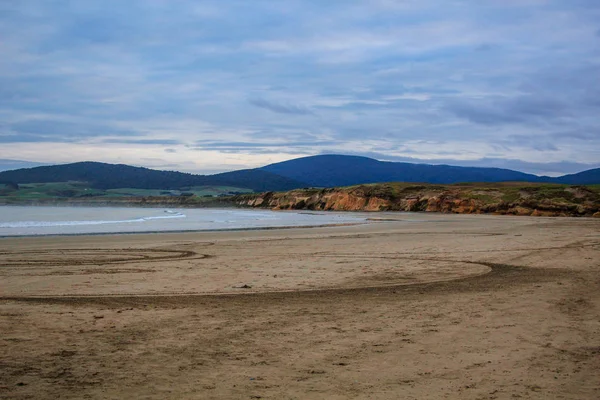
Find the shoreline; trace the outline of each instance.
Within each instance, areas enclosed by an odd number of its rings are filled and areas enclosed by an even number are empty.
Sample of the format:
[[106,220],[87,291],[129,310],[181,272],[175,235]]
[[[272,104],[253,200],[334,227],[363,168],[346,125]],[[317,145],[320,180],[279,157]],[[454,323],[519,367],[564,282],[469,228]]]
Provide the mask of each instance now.
[[[267,212],[289,214],[322,216],[327,214],[350,215],[355,215],[358,220],[345,222],[319,223],[304,225],[260,226],[188,229],[157,229],[114,231],[85,232],[47,233],[0,234],[0,240],[19,238],[38,238],[51,237],[114,236],[174,234],[224,232],[262,231],[287,230],[301,228],[307,229],[333,227],[401,222],[410,224],[440,222],[451,220],[460,215],[469,218],[502,218],[515,217],[519,219],[531,218],[544,221],[557,220],[598,220],[594,217],[576,216],[540,216],[500,215],[485,213],[472,213],[467,214],[438,212],[382,211],[340,211],[300,210],[280,210],[260,209],[244,207],[214,207],[209,210],[224,211],[255,212],[262,213]],[[142,210],[152,209],[169,211],[174,210],[190,210],[190,208],[172,207],[124,207],[113,205],[106,207],[98,207],[94,205],[89,205],[80,208],[104,208],[127,209],[138,208]],[[50,208],[55,207],[46,205],[40,206],[21,206],[16,207]],[[62,204],[56,208],[71,207]],[[204,208],[199,209],[195,210],[208,210]]]
[[0,207],[57,207],[98,208],[161,208],[184,209],[243,209],[249,207],[238,206],[230,203],[220,204],[202,205],[201,203],[197,204],[165,203],[153,203],[149,204],[130,202],[108,202],[104,203],[82,202],[69,203],[63,202],[50,202],[46,203],[42,202],[30,203],[25,202],[21,203],[0,203]]
[[[369,223],[379,221],[367,221],[363,222],[354,222],[333,224],[277,226],[263,227],[233,228],[213,229],[188,230],[148,231],[122,232],[108,232],[86,233],[43,234],[15,235],[0,235],[0,239],[48,237],[73,237],[96,236],[109,236],[132,235],[149,235],[193,233],[229,232],[261,231],[263,230],[268,231],[282,229],[280,230],[300,229],[305,228],[310,229],[314,228],[337,227],[360,225],[364,225]],[[389,221],[380,221],[383,222],[391,222]]]
[[57,207],[57,212],[50,206],[37,207],[19,206],[17,210],[0,207],[0,238],[63,236],[86,236],[206,232],[258,230],[289,229],[299,227],[314,228],[368,223],[366,215],[355,216],[345,213],[290,211],[280,213],[269,210],[255,210],[224,208],[200,209],[190,209],[155,207]]
[[[33,238],[88,237],[100,237],[146,235],[158,236],[162,234],[167,235],[240,232],[252,232],[301,229],[330,228],[401,222],[408,224],[449,222],[442,219],[405,219],[386,217],[369,217],[365,216],[364,221],[340,223],[308,225],[293,225],[237,228],[176,230],[156,230],[121,232],[70,233],[27,234],[19,235],[0,235],[0,240]],[[585,217],[563,216],[558,217],[540,216],[499,215],[491,214],[465,214],[429,212],[383,211],[377,213],[400,214],[406,216],[415,216],[440,217],[444,216],[452,218],[459,216],[471,218],[494,218],[539,221],[568,220],[581,221],[598,221],[596,217]],[[294,212],[300,214],[312,214],[308,212],[285,210],[273,210],[273,212]],[[338,211],[321,211],[316,213],[338,213]],[[360,211],[347,211],[346,213],[362,214]],[[363,212],[372,216],[373,212]]]

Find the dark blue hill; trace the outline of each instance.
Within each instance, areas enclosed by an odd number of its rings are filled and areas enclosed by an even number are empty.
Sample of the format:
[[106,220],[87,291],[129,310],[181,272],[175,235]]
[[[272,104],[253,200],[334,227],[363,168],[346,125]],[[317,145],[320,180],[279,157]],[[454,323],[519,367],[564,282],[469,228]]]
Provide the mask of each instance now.
[[136,167],[120,164],[110,164],[95,162],[79,162],[69,164],[20,169],[0,172],[0,182],[29,183],[39,183],[77,181],[88,182],[90,186],[99,189],[131,188],[144,189],[176,189],[188,186],[207,186],[211,185],[224,186],[229,186],[252,189],[254,191],[283,191],[305,186],[306,184],[262,170],[255,169],[235,171],[213,175],[199,175],[170,171],[161,171],[140,167]]
[[560,183],[574,185],[579,185],[600,184],[600,168],[597,168],[584,171],[574,174],[565,175],[560,177],[555,178],[551,178],[551,181],[555,183]]
[[338,155],[321,155],[296,159],[269,165],[260,169],[273,173],[310,184],[311,186],[320,187],[346,186],[365,183],[390,182],[398,181],[405,182],[416,182],[442,184],[447,184],[463,182],[488,182],[521,181],[537,182],[544,180],[538,176],[506,169],[494,168],[463,167],[444,165],[433,165],[396,162],[384,162],[365,157]]
[[229,186],[250,189],[257,192],[272,191],[284,191],[308,186],[319,187],[335,187],[369,183],[392,182],[412,182],[442,184],[448,184],[466,182],[505,182],[510,181],[559,183],[575,185],[600,184],[600,168],[555,178],[537,176],[507,169],[418,164],[398,162],[384,162],[365,157],[338,155],[322,155],[300,158],[270,165],[261,168],[235,171],[213,175],[199,175],[170,171],[161,171],[119,164],[110,164],[95,162],[81,162],[69,164],[28,168],[0,172],[0,182],[13,183],[36,183],[78,181],[88,182],[91,187],[102,189],[127,188],[150,189],[177,189],[190,186]]

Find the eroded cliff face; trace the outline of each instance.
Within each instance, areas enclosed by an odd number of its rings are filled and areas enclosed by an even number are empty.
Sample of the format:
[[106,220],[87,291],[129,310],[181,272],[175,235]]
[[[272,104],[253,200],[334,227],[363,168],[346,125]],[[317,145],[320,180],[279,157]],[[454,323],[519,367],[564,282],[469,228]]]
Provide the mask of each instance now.
[[417,185],[387,184],[365,185],[347,188],[294,190],[282,193],[266,193],[235,196],[233,200],[237,206],[268,208],[276,210],[292,210],[371,211],[411,211],[477,214],[484,213],[541,216],[591,216],[600,217],[600,194],[595,190],[580,186],[573,187],[553,186],[508,186],[492,187]]

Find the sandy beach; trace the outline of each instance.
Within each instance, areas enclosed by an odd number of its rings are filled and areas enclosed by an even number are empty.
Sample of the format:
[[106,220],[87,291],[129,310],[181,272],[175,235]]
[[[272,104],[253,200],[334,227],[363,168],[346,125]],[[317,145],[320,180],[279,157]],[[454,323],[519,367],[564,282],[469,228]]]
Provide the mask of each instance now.
[[400,399],[599,399],[600,395],[600,219],[423,214],[376,213],[369,224],[330,227],[165,234],[0,238],[0,398],[13,399]]

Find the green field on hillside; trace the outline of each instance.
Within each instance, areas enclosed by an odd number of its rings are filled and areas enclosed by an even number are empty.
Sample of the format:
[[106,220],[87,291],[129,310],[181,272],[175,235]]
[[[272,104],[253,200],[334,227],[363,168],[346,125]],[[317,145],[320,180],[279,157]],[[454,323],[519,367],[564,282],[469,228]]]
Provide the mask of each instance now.
[[183,187],[178,190],[144,189],[126,188],[102,190],[89,187],[88,183],[82,182],[71,181],[69,182],[39,183],[18,184],[18,189],[6,184],[0,184],[0,200],[7,202],[32,201],[54,199],[116,198],[135,197],[151,197],[162,196],[167,197],[182,196],[213,197],[226,196],[245,193],[252,193],[250,189],[225,186],[207,186]]
[[4,185],[0,188],[0,197],[5,197],[24,200],[36,200],[50,198],[88,197],[103,195],[104,191],[89,188],[86,183],[78,182],[57,182],[55,183],[37,183],[23,184],[19,185],[18,189],[11,188]]

